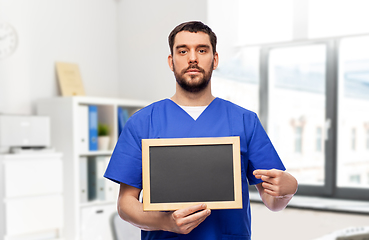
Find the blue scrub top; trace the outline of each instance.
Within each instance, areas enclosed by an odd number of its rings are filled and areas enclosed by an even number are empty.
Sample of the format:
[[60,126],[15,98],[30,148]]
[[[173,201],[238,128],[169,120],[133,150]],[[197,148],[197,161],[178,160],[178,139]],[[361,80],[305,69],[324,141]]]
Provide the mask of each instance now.
[[237,240],[251,239],[251,219],[249,199],[248,184],[252,185],[262,182],[251,173],[257,169],[274,169],[286,170],[262,126],[256,114],[230,102],[216,97],[196,120],[170,99],[161,100],[146,107],[135,113],[127,122],[119,138],[104,176],[109,179],[118,183],[122,182],[142,190],[142,163],[141,140],[152,138],[224,137],[231,136],[240,136],[243,202],[243,209],[213,210],[209,217],[189,234],[183,235],[161,231],[142,231],[142,239],[155,239],[208,240]]

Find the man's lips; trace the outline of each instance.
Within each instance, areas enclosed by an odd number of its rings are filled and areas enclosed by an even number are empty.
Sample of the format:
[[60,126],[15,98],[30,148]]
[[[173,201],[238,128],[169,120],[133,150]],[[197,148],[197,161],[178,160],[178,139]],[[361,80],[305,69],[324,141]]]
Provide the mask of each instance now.
[[193,74],[198,73],[202,72],[201,71],[197,69],[189,69],[185,72],[188,73]]

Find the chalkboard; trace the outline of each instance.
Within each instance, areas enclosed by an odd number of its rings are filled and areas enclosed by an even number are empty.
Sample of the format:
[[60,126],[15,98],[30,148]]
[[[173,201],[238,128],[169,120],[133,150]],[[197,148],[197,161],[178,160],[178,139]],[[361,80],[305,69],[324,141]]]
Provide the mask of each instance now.
[[213,209],[242,208],[240,148],[239,137],[221,137],[217,138],[186,138],[164,139],[142,139],[143,195],[143,203],[145,211],[161,211],[174,210],[200,203],[206,203],[209,208]]

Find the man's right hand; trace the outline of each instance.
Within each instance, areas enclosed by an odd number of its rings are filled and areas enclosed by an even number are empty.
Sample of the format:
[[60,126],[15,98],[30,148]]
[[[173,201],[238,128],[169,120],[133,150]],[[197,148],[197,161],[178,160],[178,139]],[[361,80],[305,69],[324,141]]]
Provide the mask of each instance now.
[[207,207],[206,204],[199,204],[171,212],[149,211],[144,212],[142,203],[138,200],[141,189],[136,188],[127,184],[121,183],[120,186],[120,191],[118,201],[118,212],[121,218],[139,228],[146,231],[156,231],[161,230],[173,232],[181,234],[188,234],[209,216],[211,212]]
[[202,222],[211,214],[211,210],[207,208],[206,204],[200,204],[192,206],[191,206],[187,208],[181,209],[167,214],[171,214],[168,216],[170,219],[171,225],[167,231],[169,231],[181,234],[188,234]]

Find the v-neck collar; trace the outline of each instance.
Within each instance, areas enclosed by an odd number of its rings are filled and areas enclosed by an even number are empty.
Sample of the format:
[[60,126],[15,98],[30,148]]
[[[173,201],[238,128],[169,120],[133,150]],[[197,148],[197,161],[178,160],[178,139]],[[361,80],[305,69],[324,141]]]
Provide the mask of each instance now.
[[210,102],[209,106],[208,104],[202,113],[201,113],[197,119],[192,118],[192,116],[191,116],[179,105],[169,98],[166,99],[168,100],[174,104],[178,110],[178,111],[182,112],[189,118],[193,121],[196,122],[200,120],[204,114],[209,111],[209,109],[218,98],[216,97]]
[[203,106],[181,106],[180,104],[180,107],[184,110],[195,120],[198,118],[207,107],[209,105]]

